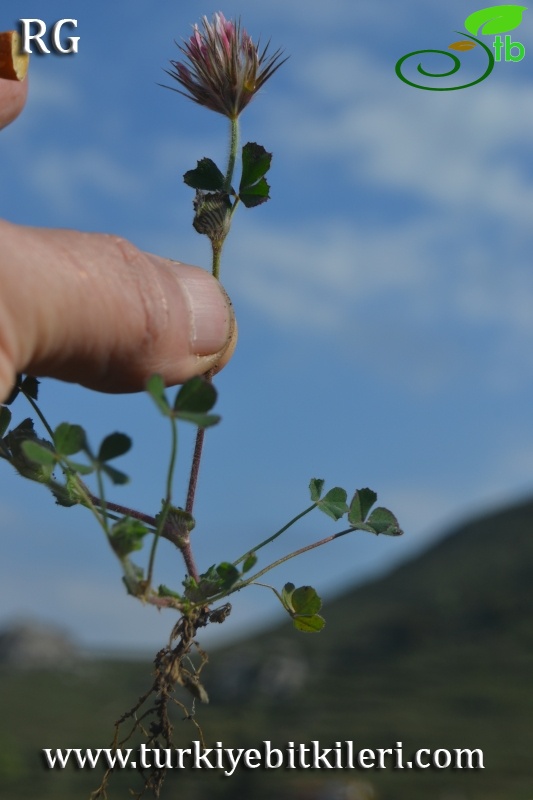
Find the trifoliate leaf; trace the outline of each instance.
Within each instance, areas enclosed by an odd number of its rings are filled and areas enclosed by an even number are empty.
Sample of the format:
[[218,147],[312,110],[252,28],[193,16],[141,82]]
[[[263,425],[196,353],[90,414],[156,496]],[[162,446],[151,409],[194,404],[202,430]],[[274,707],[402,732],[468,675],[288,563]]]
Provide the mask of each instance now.
[[403,532],[399,526],[398,521],[392,512],[385,508],[379,507],[374,510],[370,515],[367,521],[367,524],[372,527],[377,534],[382,534],[390,536],[398,536],[403,534]]
[[270,198],[269,192],[271,188],[265,178],[261,178],[257,183],[242,191],[239,196],[241,201],[246,208],[250,208],[255,207],[269,200]]
[[314,615],[320,610],[322,603],[320,598],[314,588],[310,586],[303,586],[293,590],[291,597],[291,604],[294,612],[299,615]]
[[72,455],[78,452],[84,448],[86,440],[86,435],[84,429],[79,425],[72,425],[68,423],[61,423],[54,432],[54,443],[57,453],[64,456]]
[[348,517],[348,521],[353,525],[357,523],[362,522],[366,519],[367,515],[371,508],[377,500],[377,494],[369,488],[364,488],[356,491],[351,501]]
[[282,601],[285,607],[289,612],[293,611],[292,607],[291,598],[292,594],[295,589],[295,585],[291,582],[287,582],[282,589],[281,594]]
[[7,438],[13,442],[19,442],[29,438],[37,439],[38,438],[35,432],[33,421],[29,418],[26,418],[9,433]]
[[296,629],[302,632],[309,633],[316,633],[321,631],[325,625],[325,619],[321,616],[317,614],[310,616],[297,616],[293,617],[293,623]]
[[181,412],[176,415],[180,420],[190,422],[200,428],[207,428],[219,423],[221,418],[219,415],[207,414],[200,414],[184,412]]
[[192,188],[208,191],[219,191],[223,190],[225,182],[224,176],[214,162],[208,158],[203,158],[197,162],[197,167],[193,170],[186,172],[183,177],[185,183]]
[[101,463],[103,463],[120,456],[128,452],[132,445],[132,441],[130,437],[122,433],[116,432],[105,437],[100,446],[97,459]]
[[361,522],[359,523],[352,523],[352,526],[354,530],[359,530],[368,532],[377,535],[377,533],[374,528],[367,523]]
[[26,395],[30,397],[35,400],[39,399],[38,398],[38,387],[40,383],[35,377],[31,376],[26,376],[22,382],[20,386],[21,391]]
[[242,203],[248,208],[257,206],[265,202],[269,199],[269,185],[264,176],[269,169],[271,164],[272,154],[267,152],[264,147],[255,143],[248,143],[243,147],[242,154],[242,173],[239,188],[239,197]]
[[156,374],[150,377],[146,385],[146,390],[152,398],[160,410],[165,416],[169,416],[170,412],[170,408],[165,393],[165,385],[161,376]]
[[129,482],[129,476],[113,467],[112,467],[107,464],[103,464],[101,467],[102,471],[109,477],[113,484],[118,485],[123,485]]
[[210,411],[217,399],[217,391],[211,382],[200,376],[196,376],[186,382],[181,388],[177,394],[174,404],[174,410],[177,412],[186,412],[200,414]]
[[272,154],[267,152],[263,146],[249,142],[242,149],[242,171],[239,189],[239,195],[257,182],[264,176],[269,169],[271,164]]
[[325,481],[322,479],[317,479],[313,478],[310,482],[309,486],[311,498],[312,502],[316,502],[320,499]]
[[79,473],[81,475],[87,475],[92,473],[96,470],[94,466],[72,461],[68,458],[67,461],[69,468],[75,472]]
[[299,630],[305,632],[319,632],[325,626],[325,621],[321,616],[316,613],[321,609],[322,602],[315,589],[310,586],[304,586],[296,588],[293,583],[286,583],[281,592],[281,599],[284,606],[292,618],[294,626]]
[[333,489],[329,490],[323,498],[317,502],[317,505],[322,511],[335,520],[339,520],[348,510],[348,507],[346,503],[347,498],[347,494],[345,490],[339,487],[334,487]]

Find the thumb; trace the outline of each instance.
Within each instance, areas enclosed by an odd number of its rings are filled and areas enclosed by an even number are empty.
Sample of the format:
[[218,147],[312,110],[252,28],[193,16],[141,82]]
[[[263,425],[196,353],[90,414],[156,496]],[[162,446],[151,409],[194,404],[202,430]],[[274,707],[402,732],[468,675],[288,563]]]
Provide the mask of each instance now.
[[0,32],[0,130],[16,118],[23,108],[27,94],[27,81],[25,77],[27,72],[29,55],[20,54],[20,35],[15,31]]
[[228,361],[236,342],[236,326],[230,301],[218,282],[204,270],[145,253],[119,237],[66,230],[27,228],[0,221],[0,287],[0,397],[7,397],[18,372],[26,372],[38,376],[46,375],[107,392],[129,392],[143,389],[147,379],[154,373],[161,374],[169,386],[211,369],[218,369]]

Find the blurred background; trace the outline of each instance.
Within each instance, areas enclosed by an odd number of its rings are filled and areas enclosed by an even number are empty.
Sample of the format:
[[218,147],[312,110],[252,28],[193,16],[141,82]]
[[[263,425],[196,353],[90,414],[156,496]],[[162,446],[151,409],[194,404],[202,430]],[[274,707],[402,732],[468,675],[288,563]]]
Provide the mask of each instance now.
[[[406,536],[394,540],[357,534],[293,562],[273,576],[273,582],[311,583],[327,598],[422,551],[462,518],[529,493],[533,472],[533,341],[532,202],[533,64],[528,49],[533,37],[533,20],[528,11],[512,36],[525,44],[526,57],[519,63],[498,63],[489,79],[471,88],[449,92],[420,91],[400,82],[394,71],[396,61],[411,50],[448,47],[477,5],[453,0],[445,4],[298,0],[245,4],[228,1],[222,10],[228,18],[238,14],[252,36],[291,56],[242,116],[242,142],[257,141],[275,154],[270,177],[272,201],[257,209],[239,209],[224,255],[221,279],[235,303],[241,335],[234,360],[216,380],[223,423],[208,432],[196,511],[195,545],[201,568],[239,555],[308,505],[308,479],[318,476],[349,491],[369,485],[398,517]],[[175,42],[188,37],[193,23],[221,8],[209,2],[114,2],[105,9],[76,2],[2,0],[0,29],[15,28],[22,17],[78,19],[79,54],[31,57],[29,101],[23,116],[0,136],[0,213],[12,222],[118,233],[148,251],[209,267],[208,241],[192,230],[192,193],[181,176],[205,155],[223,165],[228,147],[226,120],[157,85],[170,83],[163,71],[178,54]],[[56,508],[45,490],[24,481],[2,463],[0,483],[0,624],[25,617],[59,624],[88,649],[144,651],[164,643],[173,620],[128,598],[102,534],[83,510]],[[132,476],[131,485],[113,490],[113,499],[153,514],[160,505],[169,431],[146,396],[109,397],[44,380],[40,400],[51,422],[82,422],[94,443],[115,429],[132,435],[135,448],[117,464]],[[237,598],[222,639],[245,634],[282,617],[274,597],[258,587]],[[271,550],[273,557],[335,531],[334,523],[319,517],[307,519]],[[179,587],[184,572],[178,556],[164,550],[157,580]],[[182,502],[192,438],[183,432],[176,502]],[[466,77],[483,72],[481,48],[462,56]],[[16,421],[30,413],[21,400],[13,408]]]

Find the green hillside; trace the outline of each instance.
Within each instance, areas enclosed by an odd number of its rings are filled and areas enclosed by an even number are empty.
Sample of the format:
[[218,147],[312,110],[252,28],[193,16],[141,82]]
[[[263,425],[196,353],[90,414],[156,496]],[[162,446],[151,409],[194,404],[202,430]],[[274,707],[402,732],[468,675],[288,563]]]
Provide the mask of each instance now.
[[[354,590],[325,606],[327,626],[321,635],[304,635],[284,626],[212,656],[204,677],[212,702],[198,711],[207,742],[222,741],[225,747],[256,747],[266,738],[276,747],[318,739],[322,747],[333,746],[336,741],[353,740],[355,748],[393,748],[402,741],[406,760],[418,748],[483,748],[485,770],[281,770],[241,769],[228,779],[213,771],[173,771],[162,798],[238,798],[316,800],[533,800],[533,501],[493,513],[459,528],[430,550],[386,577]],[[99,781],[95,772],[70,769],[54,772],[45,770],[39,755],[41,747],[108,746],[112,722],[149,684],[149,664],[118,662],[86,662],[72,672],[0,672],[0,795],[3,800],[75,800],[86,797]],[[176,717],[176,738],[180,747],[199,737],[194,726]],[[123,771],[111,786],[110,800],[130,797],[127,787],[136,783]]]

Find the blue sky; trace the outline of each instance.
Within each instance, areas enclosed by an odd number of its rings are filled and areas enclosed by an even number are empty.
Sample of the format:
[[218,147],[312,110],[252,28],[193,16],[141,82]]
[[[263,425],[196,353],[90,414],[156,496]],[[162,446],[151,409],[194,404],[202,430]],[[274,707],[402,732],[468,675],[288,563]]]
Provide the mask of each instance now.
[[[532,265],[533,19],[527,12],[512,37],[526,45],[526,57],[519,63],[498,63],[487,80],[469,89],[449,92],[420,91],[403,84],[394,73],[395,61],[413,49],[446,49],[478,4],[453,0],[436,9],[425,2],[273,1],[261,3],[115,2],[103,12],[94,5],[51,0],[47,4],[4,0],[0,14],[0,30],[14,28],[21,17],[77,18],[80,52],[74,56],[34,56],[30,68],[30,98],[24,115],[0,136],[0,213],[16,223],[115,232],[156,253],[208,267],[208,246],[191,227],[191,193],[180,177],[206,155],[222,164],[226,151],[226,120],[160,87],[169,58],[178,57],[174,41],[188,36],[191,24],[219,9],[228,17],[239,15],[251,36],[284,48],[291,57],[242,116],[242,141],[257,141],[273,152],[271,202],[255,210],[239,209],[224,257],[222,279],[236,306],[241,336],[234,360],[217,380],[223,424],[208,433],[197,508],[197,550],[200,567],[235,557],[308,505],[308,481],[315,476],[349,490],[369,485],[397,515],[407,535],[395,540],[357,534],[291,563],[270,577],[273,585],[311,583],[326,597],[411,555],[464,517],[529,493],[533,480],[533,272]],[[4,464],[0,482],[0,623],[22,615],[60,623],[87,645],[139,649],[161,645],[174,621],[125,596],[115,562],[87,513],[56,508],[43,490],[18,478]],[[162,495],[168,432],[145,396],[108,397],[51,381],[42,383],[42,405],[52,422],[82,422],[94,441],[115,429],[132,434],[135,448],[122,462],[133,483],[114,492],[114,499],[154,513]],[[217,635],[233,636],[279,617],[274,596],[253,587],[234,601],[234,615]],[[290,533],[285,543],[272,548],[273,558],[336,530],[319,514]],[[160,580],[178,587],[184,571],[170,548],[163,553]],[[191,439],[184,431],[177,501],[181,500]],[[475,75],[481,53],[462,54],[465,75]]]

